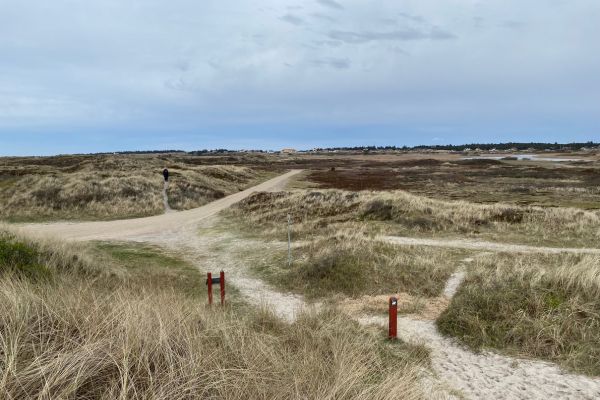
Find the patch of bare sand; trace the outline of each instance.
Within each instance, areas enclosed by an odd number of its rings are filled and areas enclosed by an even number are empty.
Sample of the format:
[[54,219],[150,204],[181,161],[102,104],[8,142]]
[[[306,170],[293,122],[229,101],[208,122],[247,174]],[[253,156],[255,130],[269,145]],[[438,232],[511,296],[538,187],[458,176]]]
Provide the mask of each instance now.
[[[525,400],[550,399],[582,399],[591,400],[600,398],[600,378],[595,378],[567,373],[555,364],[541,361],[520,359],[501,355],[487,351],[475,353],[461,345],[453,339],[444,337],[439,332],[435,324],[435,320],[452,298],[464,278],[462,266],[449,279],[440,298],[444,300],[437,303],[440,308],[433,308],[431,314],[409,315],[398,318],[398,334],[401,339],[407,342],[426,346],[430,351],[433,374],[423,370],[423,384],[436,386],[435,397],[479,399],[521,399]],[[387,326],[387,317],[379,315],[363,315],[356,318],[363,325]],[[379,306],[386,309],[388,296],[380,296],[379,300],[384,304]],[[472,259],[464,259],[466,264]]]
[[417,246],[426,246],[461,249],[516,253],[536,253],[557,254],[564,253],[587,254],[600,254],[600,248],[568,248],[546,247],[512,244],[462,239],[435,239],[406,237],[388,236],[384,236],[377,239],[391,244]]
[[417,297],[404,292],[395,294],[370,296],[368,295],[355,299],[346,299],[340,302],[339,309],[349,315],[354,316],[364,314],[387,315],[389,298],[393,296],[398,299],[398,313],[403,314],[407,317],[417,320],[435,320],[448,306],[449,300],[442,296],[430,298]]

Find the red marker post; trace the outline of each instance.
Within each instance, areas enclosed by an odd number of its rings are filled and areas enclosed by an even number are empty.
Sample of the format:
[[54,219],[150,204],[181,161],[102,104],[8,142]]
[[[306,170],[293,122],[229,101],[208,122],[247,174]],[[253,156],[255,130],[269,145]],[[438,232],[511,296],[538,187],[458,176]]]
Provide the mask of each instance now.
[[395,297],[390,297],[389,302],[389,324],[388,337],[391,341],[397,339],[397,311],[398,299]]
[[225,300],[225,276],[224,271],[220,271],[219,278],[212,278],[212,273],[208,272],[207,275],[207,280],[206,280],[208,296],[208,303],[210,307],[213,302],[213,295],[212,288],[213,284],[219,283],[220,287],[220,294],[221,306],[224,306]]
[[221,306],[224,306],[225,296],[225,276],[224,271],[220,271],[220,290]]
[[213,296],[212,291],[212,273],[208,272],[207,275],[207,282],[208,300],[208,304],[211,305],[212,305]]

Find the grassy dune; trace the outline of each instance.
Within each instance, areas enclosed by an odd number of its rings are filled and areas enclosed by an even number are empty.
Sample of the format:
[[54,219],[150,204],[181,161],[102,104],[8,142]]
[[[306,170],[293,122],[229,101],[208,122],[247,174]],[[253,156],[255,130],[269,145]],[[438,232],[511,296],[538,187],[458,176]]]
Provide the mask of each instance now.
[[474,349],[489,348],[501,350],[510,354],[541,358],[556,362],[574,371],[600,376],[600,257],[595,256],[559,255],[505,255],[479,256],[475,264],[447,310],[437,322],[442,332],[459,338]]
[[310,298],[326,298],[338,295],[353,297],[397,293],[405,293],[420,297],[434,297],[440,295],[446,281],[454,270],[459,259],[463,258],[461,251],[420,247],[402,247],[374,241],[358,229],[347,229],[332,236],[324,235],[293,249],[293,265],[287,266],[287,254],[283,251],[269,255],[262,250],[255,259],[249,261],[255,272],[262,278],[284,291],[300,293]]
[[166,167],[170,170],[171,182],[168,192],[170,207],[179,210],[197,207],[253,185],[274,174],[242,166],[224,165],[193,165],[174,159],[145,156],[90,156],[86,157],[31,158],[12,161],[4,159],[4,165],[0,165],[0,196],[3,206],[0,210],[0,219],[16,221],[47,219],[115,219],[159,214],[164,211],[162,194],[163,186],[162,169]]
[[413,236],[426,236],[469,237],[518,243],[581,247],[595,245],[600,237],[600,212],[566,208],[548,208],[521,206],[498,203],[490,205],[471,203],[464,201],[444,201],[413,195],[403,191],[383,192],[353,192],[333,190],[300,191],[273,193],[258,193],[242,201],[229,215],[243,218],[250,226],[259,226],[263,235],[281,238],[286,228],[286,215],[290,213],[294,221],[294,232],[297,238],[309,238],[316,233],[334,234],[350,222],[360,223],[372,232]]
[[365,330],[356,323],[331,311],[302,315],[292,324],[283,323],[267,310],[243,309],[209,310],[197,296],[198,292],[188,293],[186,283],[173,278],[173,268],[187,273],[187,279],[203,280],[200,275],[182,261],[149,248],[130,248],[120,245],[100,244],[93,248],[75,248],[54,243],[37,243],[5,233],[0,240],[6,255],[0,259],[0,357],[0,398],[171,399],[221,398],[234,399],[265,398],[416,399],[423,398],[417,383],[417,371],[427,359],[420,348],[398,343],[392,344]]
[[[437,296],[449,276],[458,266],[463,254],[445,249],[393,246],[374,241],[374,233],[401,233],[413,236],[481,237],[501,241],[566,246],[598,246],[599,213],[566,208],[548,209],[500,204],[490,205],[434,200],[400,192],[350,192],[326,190],[285,193],[258,193],[240,203],[227,214],[246,225],[244,232],[272,239],[285,240],[286,216],[289,212],[294,218],[293,235],[302,244],[294,250],[295,264],[288,269],[283,251],[275,261],[263,258],[254,267],[270,282],[285,289],[320,297],[342,294],[350,297],[403,292],[422,298]],[[447,310],[437,322],[443,334],[455,336],[474,349],[490,348],[514,355],[550,360],[576,372],[600,376],[600,257],[578,255],[550,255],[488,254],[475,257],[476,261],[467,268],[467,277]]]

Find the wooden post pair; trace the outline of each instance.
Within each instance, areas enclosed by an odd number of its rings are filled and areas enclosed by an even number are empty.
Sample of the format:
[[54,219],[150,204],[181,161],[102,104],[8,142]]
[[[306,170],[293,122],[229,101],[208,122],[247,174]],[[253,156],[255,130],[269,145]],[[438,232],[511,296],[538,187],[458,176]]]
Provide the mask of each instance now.
[[224,306],[225,294],[225,276],[224,271],[220,271],[220,275],[219,278],[212,278],[212,273],[210,272],[207,273],[207,278],[208,300],[209,305],[212,305],[213,301],[213,297],[212,288],[213,283],[219,283],[220,287],[220,292],[221,306]]

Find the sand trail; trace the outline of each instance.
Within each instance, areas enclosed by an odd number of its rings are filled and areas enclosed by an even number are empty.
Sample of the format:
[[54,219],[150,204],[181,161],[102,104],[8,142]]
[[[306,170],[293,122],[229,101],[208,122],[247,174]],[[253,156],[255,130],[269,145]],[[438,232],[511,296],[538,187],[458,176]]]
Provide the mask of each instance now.
[[[300,311],[312,307],[319,307],[319,304],[311,305],[307,304],[302,296],[278,291],[259,279],[252,276],[243,258],[236,255],[240,253],[252,252],[274,246],[280,247],[282,252],[286,251],[285,245],[275,243],[267,243],[238,238],[231,234],[221,232],[199,236],[197,227],[188,227],[188,228],[163,234],[159,233],[128,238],[132,241],[155,244],[176,252],[205,272],[217,273],[222,270],[226,272],[226,281],[232,284],[249,303],[255,306],[265,306],[273,310],[277,316],[291,323]],[[211,230],[218,222],[218,217],[214,216],[202,221],[200,228]]]
[[[514,358],[486,351],[475,353],[459,344],[456,340],[444,337],[438,331],[434,320],[424,320],[408,317],[398,317],[398,334],[401,339],[410,343],[425,345],[430,351],[433,375],[425,378],[424,382],[430,382],[441,388],[449,388],[460,391],[461,395],[469,399],[574,399],[600,399],[600,379],[567,373],[554,364],[547,362]],[[465,276],[464,267],[460,266],[447,282],[443,294],[450,300],[456,292]],[[372,324],[386,326],[387,318],[379,316],[363,316],[358,318],[359,322],[366,325]],[[448,393],[447,398],[458,398]],[[465,259],[469,263],[472,259]]]
[[440,247],[473,250],[478,250],[499,252],[522,253],[536,253],[557,254],[564,253],[587,254],[600,254],[600,249],[596,248],[571,248],[549,247],[522,245],[463,239],[436,239],[407,237],[389,236],[383,236],[378,238],[379,240],[394,244],[403,245]]
[[169,204],[168,195],[167,191],[169,187],[169,181],[164,181],[164,185],[162,194],[163,198],[163,203],[165,211],[165,213],[170,213],[175,211],[173,210],[172,210]]

